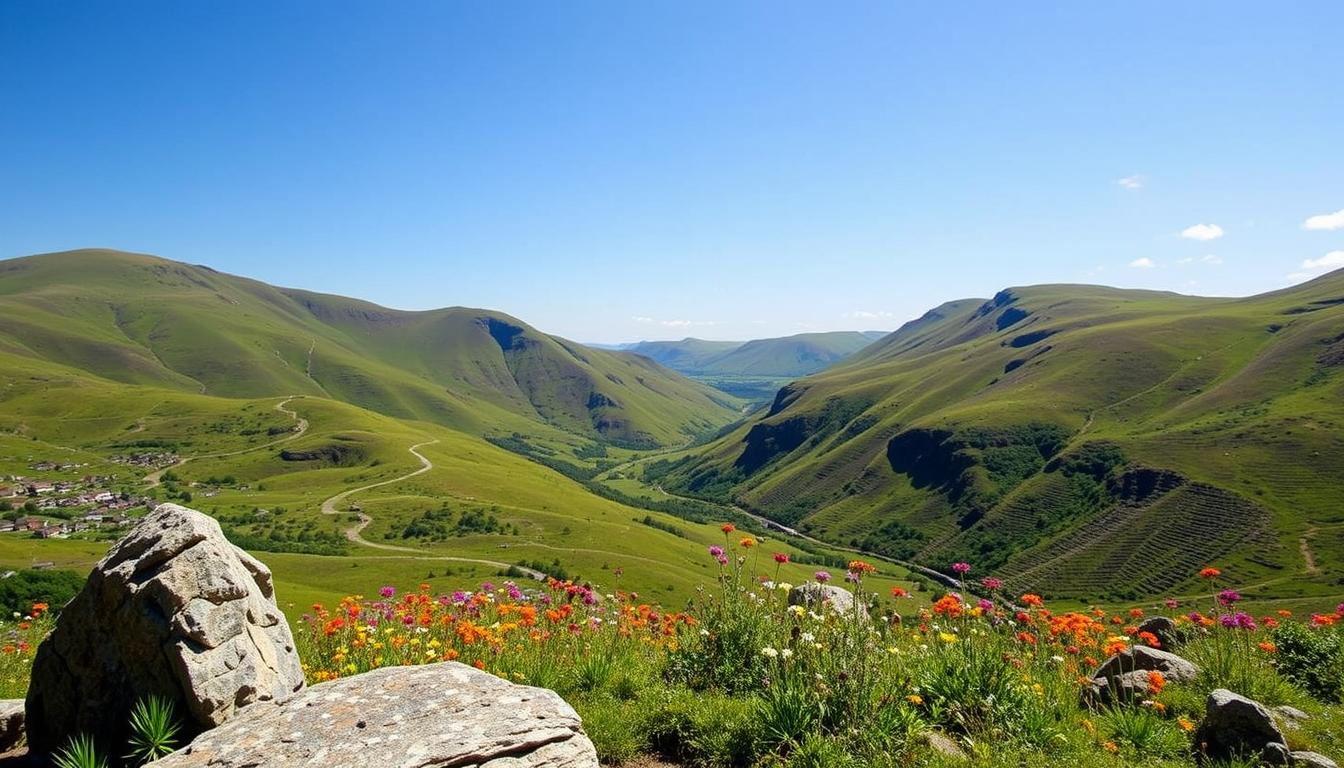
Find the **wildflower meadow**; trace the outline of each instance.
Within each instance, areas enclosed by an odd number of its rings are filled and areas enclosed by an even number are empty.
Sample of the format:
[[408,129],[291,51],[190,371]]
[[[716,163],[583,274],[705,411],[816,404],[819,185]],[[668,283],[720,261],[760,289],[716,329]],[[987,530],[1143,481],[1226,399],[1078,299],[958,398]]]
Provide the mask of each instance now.
[[[1291,705],[1309,716],[1286,734],[1292,748],[1339,754],[1344,739],[1344,607],[1299,617],[1284,611],[1260,616],[1241,610],[1242,597],[1214,566],[1200,572],[1212,596],[1193,605],[1170,599],[1124,610],[1054,610],[1037,594],[1008,594],[1002,581],[963,562],[951,566],[961,585],[920,608],[898,586],[881,595],[867,586],[874,566],[855,559],[842,574],[818,570],[804,590],[778,579],[787,555],[765,553],[761,542],[724,525],[725,542],[708,549],[717,574],[683,610],[667,610],[636,595],[567,582],[482,584],[478,590],[435,596],[427,584],[403,593],[385,585],[375,599],[351,595],[333,607],[314,605],[298,632],[307,674],[314,683],[383,666],[457,660],[520,683],[555,689],[577,708],[605,764],[654,758],[680,765],[719,766],[1098,765],[1255,765],[1204,760],[1194,734],[1210,690],[1226,687],[1269,706]],[[1105,705],[1087,695],[1099,665],[1136,645],[1163,648],[1164,640],[1138,626],[1154,616],[1166,616],[1177,630],[1165,645],[1200,668],[1196,679],[1177,683],[1150,671],[1138,696],[1114,697]],[[836,598],[837,584],[853,595],[852,605]]]

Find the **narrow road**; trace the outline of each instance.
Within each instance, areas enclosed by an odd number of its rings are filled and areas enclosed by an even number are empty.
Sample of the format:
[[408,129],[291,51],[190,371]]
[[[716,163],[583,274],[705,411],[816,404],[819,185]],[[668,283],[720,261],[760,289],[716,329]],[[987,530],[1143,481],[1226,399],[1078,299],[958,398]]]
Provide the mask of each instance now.
[[[369,515],[359,511],[357,522],[344,530],[345,537],[352,543],[374,549],[408,554],[401,557],[419,560],[476,563],[504,569],[516,566],[534,580],[544,580],[545,575],[535,570],[497,561],[486,559],[426,554],[422,549],[398,545],[369,541],[362,536],[362,531],[373,521]],[[423,447],[438,443],[438,438],[412,445],[408,451],[418,459],[421,465],[418,469],[397,477],[346,490],[323,501],[320,508],[322,514],[333,515],[344,514],[336,507],[352,495],[380,487],[404,481],[434,469],[434,463],[418,450]],[[381,556],[367,559],[401,559],[391,556]]]
[[293,432],[285,437],[264,444],[226,452],[207,454],[181,458],[173,464],[146,475],[143,479],[151,488],[160,485],[162,476],[168,471],[179,467],[193,460],[231,457],[269,448],[295,440],[304,435],[308,429],[309,425],[308,421],[300,417],[297,412],[285,407],[291,401],[302,396],[293,395],[286,398],[275,405],[274,409],[287,415],[295,421],[295,428]]

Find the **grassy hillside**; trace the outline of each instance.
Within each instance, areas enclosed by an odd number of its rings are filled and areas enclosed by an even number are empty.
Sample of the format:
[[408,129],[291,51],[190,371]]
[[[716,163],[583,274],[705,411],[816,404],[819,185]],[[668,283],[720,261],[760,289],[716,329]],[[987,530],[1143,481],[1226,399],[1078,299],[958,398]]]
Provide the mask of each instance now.
[[945,303],[833,368],[780,389],[769,410],[703,449],[648,464],[647,479],[687,493],[731,500],[830,540],[855,544],[942,568],[961,558],[1007,574],[1013,586],[1073,599],[1121,599],[1188,588],[1196,565],[1224,563],[1267,599],[1344,593],[1344,561],[1322,549],[1344,526],[1344,271],[1293,288],[1244,299],[1198,298],[1166,293],[1068,285],[1011,288],[990,298]]
[[733,420],[737,403],[722,393],[685,378],[636,355],[590,349],[542,333],[503,313],[460,308],[415,312],[392,310],[357,300],[286,289],[156,257],[101,250],[83,250],[0,261],[0,352],[124,383],[230,397],[258,397],[291,394],[324,395],[398,418],[424,420],[480,434],[506,434],[546,429],[620,445],[647,447],[679,444]]

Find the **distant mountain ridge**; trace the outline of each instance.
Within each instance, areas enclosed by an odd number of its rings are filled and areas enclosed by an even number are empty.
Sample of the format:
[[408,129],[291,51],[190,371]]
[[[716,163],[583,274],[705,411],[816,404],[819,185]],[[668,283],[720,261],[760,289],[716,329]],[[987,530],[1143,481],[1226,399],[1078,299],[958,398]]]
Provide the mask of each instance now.
[[714,341],[688,338],[677,341],[646,341],[627,346],[627,350],[647,357],[665,366],[690,375],[723,375],[781,377],[802,377],[826,368],[858,352],[886,334],[882,332],[837,331],[799,334],[793,336],[745,341]]
[[736,419],[737,401],[636,354],[593,349],[539,331],[502,312],[458,307],[416,312],[395,310],[355,299],[284,288],[152,256],[105,250],[81,250],[0,261],[0,354],[53,364],[118,382],[233,397],[305,394],[326,396],[398,418],[431,421],[478,434],[504,434],[541,425],[613,444],[643,447],[678,445]]
[[708,446],[651,466],[647,476],[667,488],[738,504],[825,538],[944,568],[960,559],[1007,576],[1013,588],[1090,600],[1159,594],[1184,585],[1201,566],[1219,563],[1288,597],[1342,590],[1344,563],[1318,553],[1344,551],[1344,277],[1344,269],[1301,285],[1248,298],[1207,298],[1094,286],[1048,285],[1005,289],[990,298],[945,303],[831,368],[782,387],[768,408]]

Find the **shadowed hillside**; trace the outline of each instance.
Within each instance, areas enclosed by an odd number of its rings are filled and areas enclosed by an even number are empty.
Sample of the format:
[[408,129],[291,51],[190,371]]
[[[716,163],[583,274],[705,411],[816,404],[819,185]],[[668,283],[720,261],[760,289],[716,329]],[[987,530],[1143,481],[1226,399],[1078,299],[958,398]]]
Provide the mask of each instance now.
[[1233,560],[1244,577],[1286,590],[1338,590],[1344,582],[1344,563],[1310,549],[1344,524],[1344,271],[1289,289],[1243,299],[1206,298],[1078,285],[1053,285],[1007,289],[990,298],[945,303],[826,372],[791,383],[778,392],[769,410],[703,449],[649,466],[648,478],[690,494],[731,500],[826,539],[857,545],[942,568],[961,559],[1009,574],[1014,587],[1087,600],[1159,593],[1184,583],[1200,564]]

